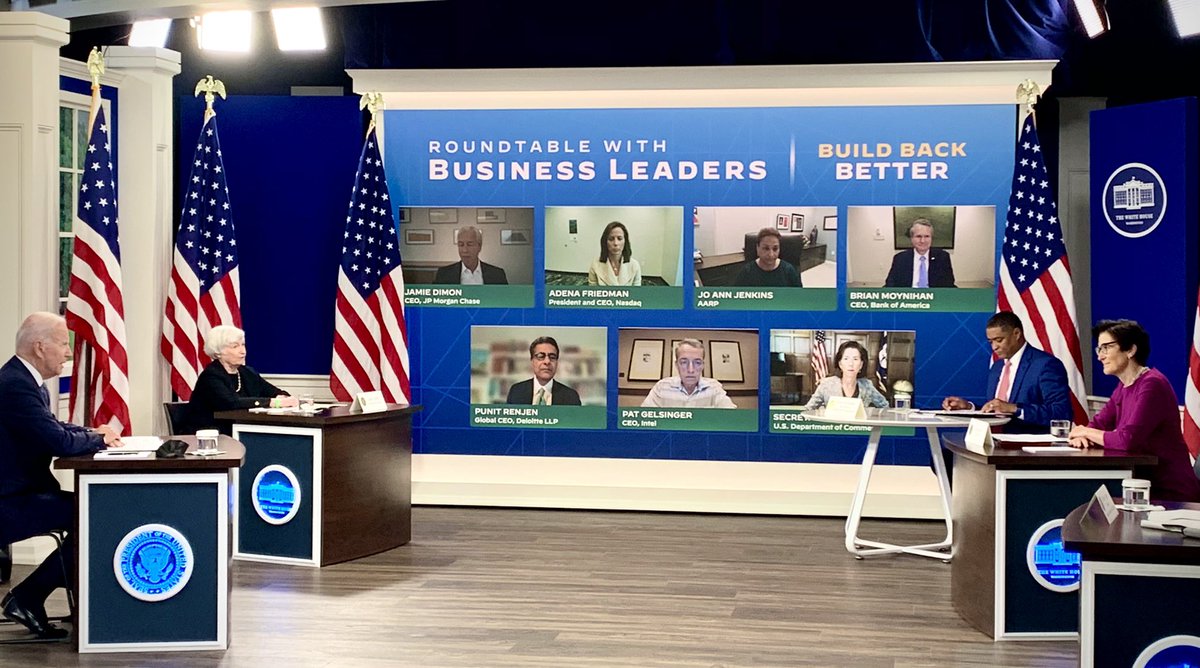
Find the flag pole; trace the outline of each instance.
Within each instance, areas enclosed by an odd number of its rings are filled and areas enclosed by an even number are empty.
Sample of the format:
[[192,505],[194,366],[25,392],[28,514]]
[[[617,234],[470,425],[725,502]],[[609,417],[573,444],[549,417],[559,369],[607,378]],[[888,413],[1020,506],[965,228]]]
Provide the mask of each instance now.
[[368,135],[378,126],[379,116],[384,107],[383,97],[381,93],[373,91],[365,93],[361,96],[359,106],[361,110],[366,109],[370,114],[370,119],[366,134]]
[[[77,335],[77,340],[74,363],[82,365],[78,372],[72,374],[73,380],[79,380],[78,387],[73,381],[71,389],[72,395],[82,400],[82,413],[80,422],[83,426],[94,427],[93,420],[96,408],[94,400],[93,385],[96,381],[93,371],[93,348]],[[89,136],[95,123],[101,103],[101,87],[100,80],[105,71],[104,58],[99,48],[94,46],[89,53],[86,65],[92,80],[91,90],[92,96],[88,120]]]
[[195,89],[194,96],[198,96],[204,92],[206,107],[203,119],[205,124],[216,115],[214,108],[215,96],[219,95],[222,99],[226,99],[226,90],[222,80],[217,80],[210,74],[198,82]]

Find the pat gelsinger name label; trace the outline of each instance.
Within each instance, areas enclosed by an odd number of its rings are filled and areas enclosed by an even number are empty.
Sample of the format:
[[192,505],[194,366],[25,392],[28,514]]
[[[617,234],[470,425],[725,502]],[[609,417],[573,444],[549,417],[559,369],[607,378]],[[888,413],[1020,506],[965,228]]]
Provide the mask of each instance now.
[[607,420],[606,409],[602,406],[542,406],[520,405],[493,405],[473,404],[471,408],[471,426],[486,427],[541,428],[574,429],[605,429]]
[[957,312],[992,311],[995,307],[995,288],[850,288],[847,291],[847,306],[850,311],[908,311]]
[[837,288],[800,288],[792,287],[770,288],[730,287],[708,288],[698,286],[695,290],[695,309],[736,311],[759,310],[796,311],[836,310],[837,302]]
[[416,286],[405,286],[405,305],[411,307],[440,307],[527,308],[533,306],[533,287],[528,285],[481,285],[459,286]]
[[618,428],[683,431],[717,431],[754,432],[758,430],[758,410],[749,409],[650,407],[641,408],[620,408]]
[[680,309],[682,305],[683,288],[664,286],[642,286],[620,287],[594,286],[546,286],[546,306],[556,308],[640,309]]

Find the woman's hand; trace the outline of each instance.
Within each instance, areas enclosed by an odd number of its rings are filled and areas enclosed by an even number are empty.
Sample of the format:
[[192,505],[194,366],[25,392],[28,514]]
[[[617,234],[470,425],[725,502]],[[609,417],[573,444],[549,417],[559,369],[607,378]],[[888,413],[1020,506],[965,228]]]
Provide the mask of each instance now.
[[1083,425],[1074,425],[1068,436],[1070,446],[1081,449],[1086,449],[1096,447],[1102,447],[1102,436],[1103,432],[1097,429]]
[[295,397],[284,395],[277,395],[272,401],[273,407],[284,408],[294,408],[299,406],[299,400]]

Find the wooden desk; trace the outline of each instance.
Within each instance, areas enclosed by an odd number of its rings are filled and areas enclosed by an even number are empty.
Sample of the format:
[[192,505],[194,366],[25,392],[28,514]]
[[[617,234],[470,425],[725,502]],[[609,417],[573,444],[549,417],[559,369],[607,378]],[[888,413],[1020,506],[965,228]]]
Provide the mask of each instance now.
[[321,567],[382,552],[407,543],[411,537],[411,415],[420,410],[420,406],[390,405],[384,413],[353,414],[343,405],[312,416],[296,412],[273,414],[243,410],[218,412],[215,417],[233,422],[233,435],[246,446],[246,461],[235,482],[234,558]]
[[1119,495],[1121,480],[1130,477],[1135,467],[1155,464],[1156,457],[1114,453],[1097,448],[1066,453],[1026,453],[1019,448],[1001,449],[985,456],[965,449],[961,434],[943,437],[943,445],[954,454],[952,507],[955,529],[951,578],[953,605],[966,622],[995,639],[1074,638],[1078,630],[1077,583],[1064,590],[1049,587],[1033,575],[1027,563],[1034,537],[1060,527],[1069,511],[1089,498],[1102,483]]
[[[217,447],[225,454],[201,458],[191,455],[176,459],[93,459],[91,455],[57,459],[54,468],[74,471],[77,509],[77,576],[75,582],[78,617],[76,639],[79,652],[222,650],[228,648],[230,600],[229,487],[232,471],[242,463],[245,452],[240,443],[222,435]],[[190,443],[195,449],[195,437],[175,437]]]
[[[1147,513],[1122,511],[1112,524],[1087,519],[1084,514],[1086,504],[1068,514],[1061,530],[1065,548],[1081,553],[1082,575],[1080,590],[1080,660],[1084,668],[1096,665],[1142,666],[1146,665],[1195,665],[1200,662],[1200,622],[1192,610],[1193,604],[1200,599],[1200,539],[1185,538],[1177,533],[1141,528],[1140,523]],[[1169,509],[1200,510],[1200,504],[1157,502]],[[1174,652],[1169,661],[1162,655],[1152,664],[1149,660],[1161,652]]]

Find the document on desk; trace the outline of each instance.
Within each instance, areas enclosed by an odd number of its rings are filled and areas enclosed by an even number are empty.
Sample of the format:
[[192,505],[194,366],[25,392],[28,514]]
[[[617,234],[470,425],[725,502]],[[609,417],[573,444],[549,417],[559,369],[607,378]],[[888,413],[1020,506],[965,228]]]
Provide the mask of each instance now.
[[1004,443],[1054,443],[1067,444],[1068,438],[1055,437],[1045,434],[1010,434],[998,433],[993,435],[994,440]]
[[1162,510],[1147,513],[1146,518],[1141,521],[1141,527],[1176,532],[1190,538],[1200,538],[1200,511],[1192,510]]
[[940,411],[935,411],[935,415],[959,418],[984,418],[1009,417],[1009,414],[996,412],[988,412],[977,410],[967,410],[962,410]]
[[142,451],[128,450],[124,448],[108,449],[94,453],[94,459],[108,459],[135,460],[150,459],[155,457],[155,451]]
[[126,451],[153,452],[157,450],[162,444],[162,439],[156,436],[127,436],[120,439],[122,445],[114,450]]
[[1022,451],[1035,454],[1040,453],[1066,453],[1079,451],[1079,449],[1069,446],[1027,446],[1022,447]]

